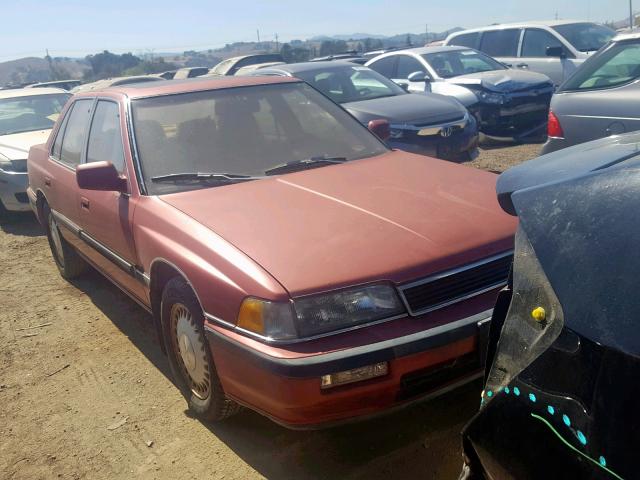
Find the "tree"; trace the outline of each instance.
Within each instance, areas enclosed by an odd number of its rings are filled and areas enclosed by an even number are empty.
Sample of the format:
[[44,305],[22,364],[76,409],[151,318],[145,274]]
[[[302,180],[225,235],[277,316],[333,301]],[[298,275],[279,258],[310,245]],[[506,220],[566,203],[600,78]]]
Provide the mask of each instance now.
[[292,62],[292,47],[288,43],[284,43],[281,48],[280,53],[282,56],[285,62],[289,63]]
[[412,46],[411,34],[407,34],[406,39],[406,46]]
[[93,80],[121,76],[124,71],[138,65],[142,60],[138,57],[130,53],[126,53],[121,55],[114,54],[106,50],[101,53],[94,55],[87,55],[86,60],[92,68],[85,73],[85,80]]
[[125,70],[121,74],[125,76],[142,75],[148,74],[161,73],[166,71],[173,70],[177,68],[174,64],[167,62],[162,58],[144,61],[135,66]]

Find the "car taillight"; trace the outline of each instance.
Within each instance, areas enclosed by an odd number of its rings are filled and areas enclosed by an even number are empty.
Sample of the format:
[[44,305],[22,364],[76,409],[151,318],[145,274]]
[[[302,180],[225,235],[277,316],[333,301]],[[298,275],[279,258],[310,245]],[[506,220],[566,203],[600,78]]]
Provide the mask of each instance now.
[[550,109],[548,116],[548,137],[564,138],[564,133],[558,118]]

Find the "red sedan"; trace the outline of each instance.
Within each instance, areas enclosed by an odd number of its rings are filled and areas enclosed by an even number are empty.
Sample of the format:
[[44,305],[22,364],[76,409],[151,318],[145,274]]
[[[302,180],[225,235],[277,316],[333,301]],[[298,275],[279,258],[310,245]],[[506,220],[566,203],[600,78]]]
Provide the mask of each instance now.
[[69,279],[82,273],[87,264],[96,268],[151,313],[178,384],[196,415],[219,421],[244,405],[292,428],[312,427],[377,413],[451,389],[478,376],[481,366],[481,332],[486,330],[497,291],[506,281],[512,253],[515,220],[501,211],[495,199],[495,175],[447,162],[392,150],[347,113],[308,85],[295,79],[233,77],[130,85],[73,96],[60,117],[47,144],[31,148],[28,161],[30,202],[48,235],[53,257],[62,276]]

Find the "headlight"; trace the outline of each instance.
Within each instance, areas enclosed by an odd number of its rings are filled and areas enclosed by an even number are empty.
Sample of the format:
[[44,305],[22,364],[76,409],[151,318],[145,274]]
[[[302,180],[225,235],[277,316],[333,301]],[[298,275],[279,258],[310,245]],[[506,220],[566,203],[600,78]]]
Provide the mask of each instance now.
[[298,331],[302,337],[308,337],[372,322],[404,313],[405,309],[398,296],[395,288],[388,284],[376,284],[378,285],[361,286],[325,294],[299,298],[294,301],[297,318]]
[[485,388],[485,397],[490,398],[505,387],[547,349],[559,336],[563,328],[564,320],[562,308],[538,260],[531,244],[521,225],[516,234],[516,246],[513,270],[513,292],[510,306],[498,342],[497,350],[490,370]]
[[13,169],[13,165],[11,161],[11,160],[4,158],[0,158],[0,169],[7,171],[12,171]]
[[289,340],[297,337],[294,321],[294,316],[291,303],[286,303],[272,302],[251,297],[244,299],[240,309],[236,326],[249,332],[254,333],[269,340]]
[[493,104],[502,104],[505,102],[505,98],[504,94],[481,91],[476,93],[478,97],[482,102]]

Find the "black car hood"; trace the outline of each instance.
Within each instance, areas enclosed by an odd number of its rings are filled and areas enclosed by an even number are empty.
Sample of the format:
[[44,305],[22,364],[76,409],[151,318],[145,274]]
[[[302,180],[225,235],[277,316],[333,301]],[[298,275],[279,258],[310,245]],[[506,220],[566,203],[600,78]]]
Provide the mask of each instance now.
[[507,69],[503,70],[498,70],[468,74],[446,79],[448,83],[471,87],[475,86],[490,91],[503,93],[512,92],[530,89],[535,87],[546,88],[552,88],[553,84],[549,78],[543,74],[512,69]]
[[463,105],[452,97],[436,94],[407,94],[362,101],[345,103],[341,105],[364,124],[374,119],[386,119],[392,124],[418,124],[423,125],[459,120],[467,113]]
[[525,190],[534,187],[540,187],[546,184],[562,182],[588,174],[597,170],[613,166],[632,159],[640,154],[640,132],[634,132],[625,135],[613,136],[569,147],[521,164],[508,170],[499,177],[497,184],[498,201],[503,209],[512,215],[516,213],[512,201],[512,194],[517,191]]
[[[531,249],[526,252],[517,247],[508,315],[494,316],[491,327],[499,336],[499,340],[491,340],[492,366],[485,389],[482,408],[462,433],[465,452],[474,471],[487,471],[487,477],[524,480],[544,478],[638,478],[635,448],[640,442],[640,411],[636,406],[640,395],[640,330],[637,318],[640,311],[637,276],[640,269],[639,241],[640,210],[637,206],[640,195],[640,154],[637,143],[640,135],[629,136],[598,141],[545,156],[508,171],[498,182],[498,191],[510,191],[508,207],[520,217],[519,236],[525,234]],[[510,378],[509,365],[497,359],[510,350],[521,356],[531,355],[535,348],[535,342],[520,348],[516,336],[504,332],[525,330],[532,309],[543,304],[549,312],[539,331],[538,342],[560,325],[559,335],[547,338],[551,343],[515,377],[495,389],[492,378]],[[557,301],[549,303],[539,293],[544,285],[550,286]],[[521,268],[532,259],[540,268],[540,272]],[[531,279],[530,288],[518,288],[528,271]],[[515,316],[519,304],[527,316]]]

